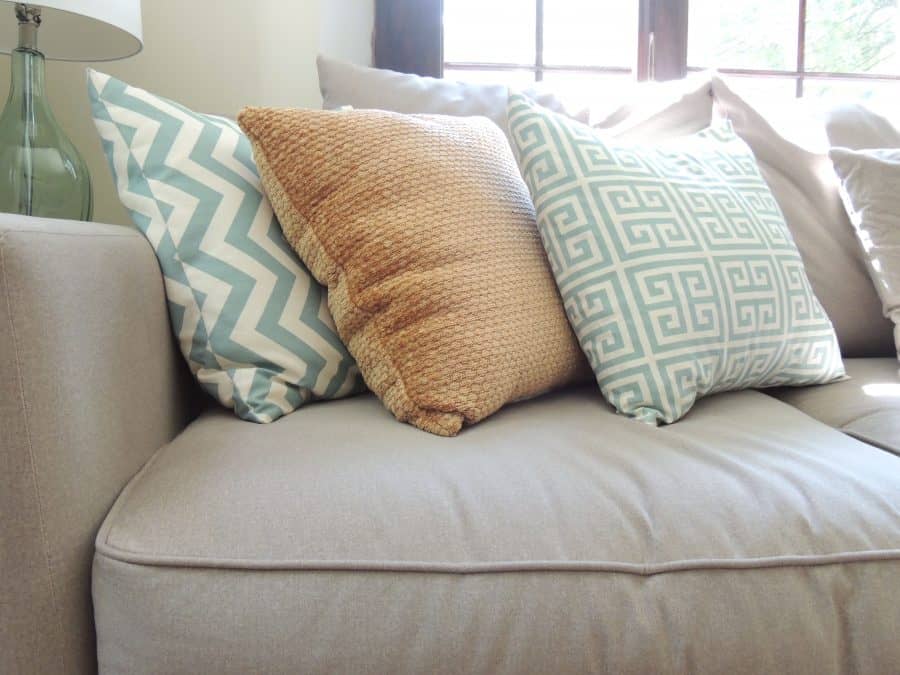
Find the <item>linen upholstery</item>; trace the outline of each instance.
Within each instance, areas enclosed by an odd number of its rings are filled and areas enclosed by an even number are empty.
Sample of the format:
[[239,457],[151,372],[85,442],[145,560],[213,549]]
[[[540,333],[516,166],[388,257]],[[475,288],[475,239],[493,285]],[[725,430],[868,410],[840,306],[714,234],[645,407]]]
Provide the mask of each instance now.
[[307,407],[265,428],[243,424],[221,410],[210,411],[158,454],[123,492],[98,535],[94,582],[101,670],[109,674],[220,672],[573,673],[597,672],[792,673],[885,673],[900,659],[900,458],[854,440],[759,392],[728,393],[700,401],[689,418],[658,430],[616,416],[592,387],[579,387],[508,407],[453,440],[432,436],[395,423],[372,395]]
[[381,111],[314,111],[247,108],[238,120],[250,137],[262,179],[287,238],[314,275],[329,291],[328,303],[341,336],[370,387],[399,419],[436,434],[455,435],[464,423],[476,423],[507,402],[536,395],[584,376],[588,369],[568,323],[535,227],[534,210],[511,151],[499,129],[484,117],[410,116]]
[[771,394],[826,424],[868,443],[900,455],[900,376],[898,372],[898,364],[895,358],[875,358],[845,359],[844,363],[850,380],[818,387],[766,390]]
[[154,253],[140,233],[123,227],[0,214],[0,571],[0,673],[45,673],[86,674],[96,672],[96,652],[90,596],[90,568],[96,531],[120,490],[157,448],[174,437],[191,416],[193,386],[170,334],[162,280]]
[[156,252],[164,277],[172,324],[184,356],[202,387],[222,404],[247,421],[268,423],[312,400],[337,398],[357,392],[362,387],[358,369],[337,335],[323,291],[285,243],[271,206],[263,193],[248,140],[232,120],[198,113],[97,71],[89,71],[89,88],[94,120],[123,204]]
[[513,95],[510,99],[509,118],[515,153],[536,206],[538,226],[572,325],[589,360],[604,397],[620,411],[650,424],[674,422],[684,416],[697,398],[721,391],[786,384],[819,384],[844,377],[840,353],[832,325],[811,290],[800,257],[775,200],[759,172],[751,151],[726,124],[659,145],[613,140]]
[[[825,148],[808,148],[780,133],[754,108],[731,90],[722,78],[714,75],[712,85],[715,111],[731,121],[736,133],[752,148],[762,174],[777,200],[804,262],[805,269],[816,295],[833,323],[844,356],[885,356],[893,353],[892,326],[882,315],[881,304],[867,272],[865,256],[857,241],[840,198],[839,183]],[[810,115],[809,124],[823,125]]]

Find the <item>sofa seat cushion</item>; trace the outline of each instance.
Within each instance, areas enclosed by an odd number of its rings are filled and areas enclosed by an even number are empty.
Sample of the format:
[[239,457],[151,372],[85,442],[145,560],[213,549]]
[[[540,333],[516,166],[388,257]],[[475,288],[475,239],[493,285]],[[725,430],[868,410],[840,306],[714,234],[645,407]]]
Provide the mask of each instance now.
[[845,368],[850,379],[836,383],[812,387],[773,389],[768,392],[820,421],[868,443],[900,455],[900,366],[896,358],[858,358],[844,360]]
[[690,417],[660,430],[615,415],[591,386],[514,405],[454,438],[436,437],[398,424],[371,395],[305,408],[266,427],[244,423],[219,410],[204,415],[158,454],[124,490],[98,534],[94,573],[94,596],[100,664],[103,673],[278,672],[330,673],[731,672],[829,673],[839,668],[876,674],[900,659],[900,458],[852,439],[769,396],[751,390],[700,400]]

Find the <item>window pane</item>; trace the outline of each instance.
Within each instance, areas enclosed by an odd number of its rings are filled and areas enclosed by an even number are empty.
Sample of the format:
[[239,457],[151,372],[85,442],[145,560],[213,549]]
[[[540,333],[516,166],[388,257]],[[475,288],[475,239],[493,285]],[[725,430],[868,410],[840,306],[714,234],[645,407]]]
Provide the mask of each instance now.
[[445,0],[443,13],[444,37],[444,59],[448,62],[472,62],[533,64],[535,60],[536,0]]
[[855,100],[893,101],[895,105],[900,95],[900,82],[883,82],[868,80],[858,80],[854,81],[825,79],[808,79],[804,83],[804,97],[822,99],[827,101],[833,99],[840,101]]
[[900,27],[900,17],[897,0],[808,0],[807,17],[806,70],[826,72],[900,74],[897,45],[897,32]]
[[797,52],[799,9],[798,0],[689,0],[688,65],[693,67],[780,70],[795,70],[797,65]]
[[638,23],[639,2],[635,0],[544,0],[544,63],[550,65],[584,65],[633,67],[637,57]]
[[556,94],[560,99],[564,101],[569,109],[576,110],[609,101],[620,101],[635,85],[634,75],[625,74],[571,73],[563,72],[545,71],[541,87]]
[[444,78],[458,81],[488,84],[502,84],[514,88],[523,89],[535,85],[535,75],[533,71],[519,70],[475,70],[444,68]]
[[796,82],[795,78],[775,77],[758,77],[734,76],[728,77],[727,85],[738,94],[752,103],[768,101],[782,101],[796,98]]

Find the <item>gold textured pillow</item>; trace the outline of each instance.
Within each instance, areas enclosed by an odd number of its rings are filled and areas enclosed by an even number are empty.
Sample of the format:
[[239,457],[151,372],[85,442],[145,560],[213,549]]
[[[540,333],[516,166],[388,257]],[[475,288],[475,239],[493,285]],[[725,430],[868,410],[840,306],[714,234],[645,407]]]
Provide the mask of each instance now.
[[487,119],[408,115],[369,110],[339,112],[283,109],[247,108],[239,116],[240,125],[249,136],[264,185],[287,238],[315,277],[329,289],[328,303],[339,332],[370,387],[398,419],[435,434],[455,435],[464,423],[476,423],[510,401],[527,398],[577,379],[590,371],[568,322],[537,231],[533,206],[503,132]]

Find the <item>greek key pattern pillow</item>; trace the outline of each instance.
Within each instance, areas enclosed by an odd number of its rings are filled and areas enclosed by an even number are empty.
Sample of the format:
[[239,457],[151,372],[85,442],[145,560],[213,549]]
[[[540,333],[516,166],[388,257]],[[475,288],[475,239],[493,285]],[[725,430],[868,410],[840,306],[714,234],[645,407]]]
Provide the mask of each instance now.
[[270,205],[261,188],[249,141],[234,122],[218,117],[203,115],[97,72],[89,72],[89,89],[94,119],[122,202],[155,250],[163,272],[171,319],[184,356],[203,388],[245,420],[271,422],[312,399],[338,398],[361,388],[359,371],[337,334],[322,290],[286,243]]
[[535,203],[539,228],[569,319],[592,366],[604,396],[619,411],[649,423],[674,422],[684,415],[698,397],[721,391],[755,387],[820,384],[845,376],[834,330],[810,286],[799,254],[774,197],[760,174],[752,153],[727,125],[653,147],[604,138],[586,126],[537,107],[520,95],[509,97],[510,128],[519,164]]

